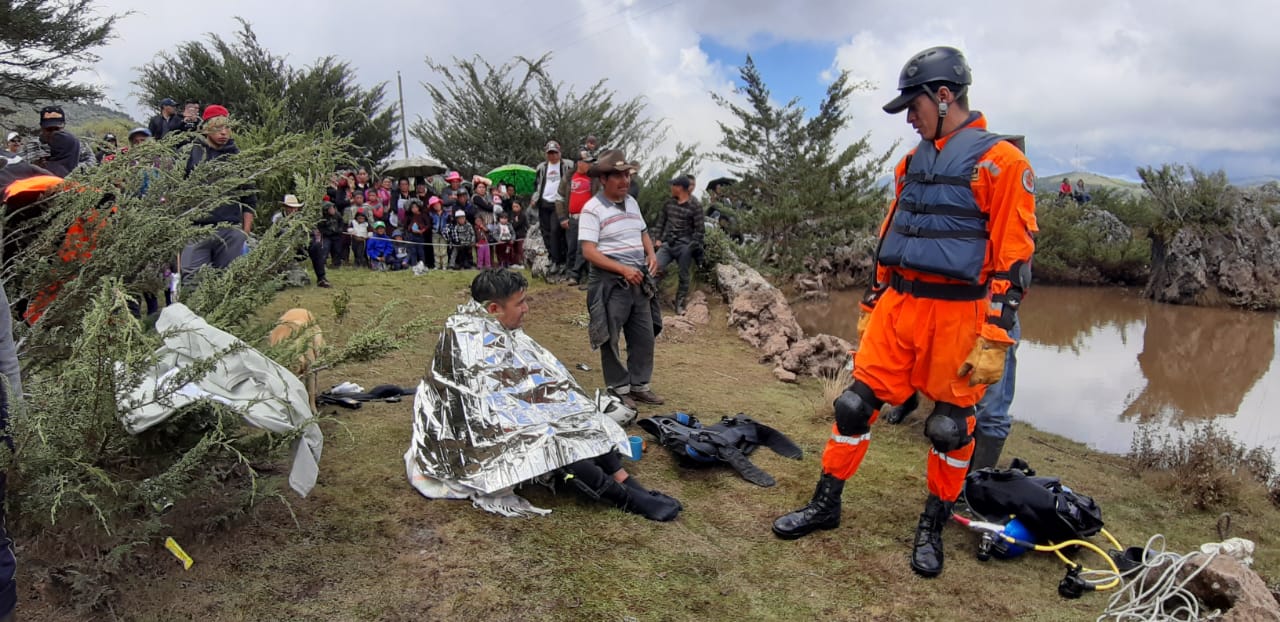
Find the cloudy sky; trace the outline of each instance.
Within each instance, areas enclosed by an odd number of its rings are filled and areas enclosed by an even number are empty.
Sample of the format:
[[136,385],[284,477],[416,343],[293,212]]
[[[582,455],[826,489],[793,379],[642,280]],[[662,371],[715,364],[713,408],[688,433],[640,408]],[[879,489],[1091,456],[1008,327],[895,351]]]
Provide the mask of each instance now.
[[[915,138],[903,115],[888,117],[879,106],[892,97],[899,69],[912,52],[945,43],[964,49],[975,74],[970,103],[988,115],[993,130],[1027,135],[1028,153],[1041,176],[1078,169],[1133,179],[1136,166],[1173,161],[1226,170],[1234,178],[1280,174],[1280,87],[1272,64],[1280,55],[1280,41],[1270,25],[1280,14],[1274,0],[1241,0],[1223,5],[1185,0],[1132,2],[1083,0],[1015,3],[866,0],[829,1],[701,0],[539,0],[535,2],[364,0],[357,2],[270,3],[246,0],[221,0],[214,11],[205,5],[134,0],[98,0],[103,11],[129,11],[90,79],[100,80],[113,102],[140,119],[146,112],[132,93],[135,70],[158,51],[212,32],[233,33],[236,15],[250,20],[263,44],[301,66],[329,54],[351,61],[366,85],[387,81],[394,95],[396,71],[402,72],[409,120],[431,116],[430,101],[420,83],[435,79],[422,60],[480,55],[494,63],[519,55],[554,53],[553,70],[560,80],[586,86],[603,77],[623,96],[645,95],[654,115],[668,120],[673,140],[697,142],[712,152],[720,139],[716,121],[726,119],[707,93],[731,91],[746,53],[753,54],[777,101],[798,97],[812,111],[833,73],[843,69],[872,86],[852,101],[850,140],[868,132],[879,150],[900,142],[899,156]],[[703,174],[718,174],[724,167],[710,162]],[[410,137],[412,153],[423,149]]]

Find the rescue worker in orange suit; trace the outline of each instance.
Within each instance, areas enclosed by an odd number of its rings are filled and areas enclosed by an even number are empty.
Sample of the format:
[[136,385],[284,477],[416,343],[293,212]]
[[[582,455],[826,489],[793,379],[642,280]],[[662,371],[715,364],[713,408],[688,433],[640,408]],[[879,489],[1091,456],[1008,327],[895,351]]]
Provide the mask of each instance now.
[[907,110],[907,119],[923,140],[895,167],[896,198],[881,229],[875,281],[862,302],[852,384],[834,401],[835,423],[823,455],[821,477],[809,505],[775,520],[772,531],[786,540],[840,525],[843,483],[856,472],[870,444],[870,428],[883,405],[904,403],[917,389],[937,403],[923,429],[931,445],[927,457],[928,496],[916,530],[910,566],[919,576],[935,577],[944,569],[941,532],[958,497],[974,447],[975,406],[989,384],[1000,381],[1022,293],[1028,287],[1035,230],[1034,175],[1026,157],[1010,138],[986,132],[986,118],[969,110],[967,91],[973,79],[961,51],[948,47],[934,47],[913,56],[900,72],[899,96],[883,107],[891,115]]

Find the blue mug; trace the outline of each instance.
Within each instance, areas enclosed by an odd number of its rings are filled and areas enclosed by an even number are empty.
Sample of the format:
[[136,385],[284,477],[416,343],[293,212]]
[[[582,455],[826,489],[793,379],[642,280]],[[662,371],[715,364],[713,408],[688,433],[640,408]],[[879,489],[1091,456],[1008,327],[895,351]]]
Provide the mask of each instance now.
[[638,461],[641,459],[643,451],[643,439],[639,436],[630,436],[629,438],[631,454],[630,459],[634,461]]

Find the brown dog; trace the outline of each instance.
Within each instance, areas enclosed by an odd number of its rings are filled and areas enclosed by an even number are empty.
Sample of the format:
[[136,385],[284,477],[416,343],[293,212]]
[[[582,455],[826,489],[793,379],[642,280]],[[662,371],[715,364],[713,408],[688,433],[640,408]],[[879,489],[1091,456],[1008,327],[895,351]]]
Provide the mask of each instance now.
[[310,371],[324,346],[322,332],[313,316],[307,309],[295,308],[287,311],[281,316],[276,327],[270,332],[269,343],[274,346],[289,339],[301,340],[310,344],[294,343],[302,350],[295,366],[291,369],[306,385],[308,393],[313,405],[318,392],[316,374]]

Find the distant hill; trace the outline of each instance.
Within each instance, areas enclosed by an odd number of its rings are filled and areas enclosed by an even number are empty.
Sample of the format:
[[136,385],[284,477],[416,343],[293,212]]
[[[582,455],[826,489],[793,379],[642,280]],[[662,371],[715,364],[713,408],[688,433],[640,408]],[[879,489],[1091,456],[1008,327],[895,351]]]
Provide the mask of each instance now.
[[1232,184],[1243,188],[1247,188],[1259,186],[1269,183],[1280,182],[1280,176],[1274,175],[1258,175],[1238,178],[1230,178]]
[[[145,122],[138,122],[124,112],[96,104],[62,103],[62,107],[68,118],[68,129],[75,134],[85,136],[96,136],[110,132],[121,134],[126,133],[130,128],[145,125]],[[7,100],[0,100],[0,107],[16,109],[14,113],[0,116],[0,126],[6,134],[10,131],[18,131],[24,134],[32,135],[38,132],[38,111],[46,103],[30,104],[15,104]]]
[[1080,171],[1069,172],[1038,176],[1035,184],[1037,192],[1057,193],[1063,178],[1068,178],[1073,185],[1079,180],[1083,180],[1087,188],[1093,189],[1100,188],[1106,188],[1128,194],[1137,194],[1142,192],[1141,184],[1088,172]]

